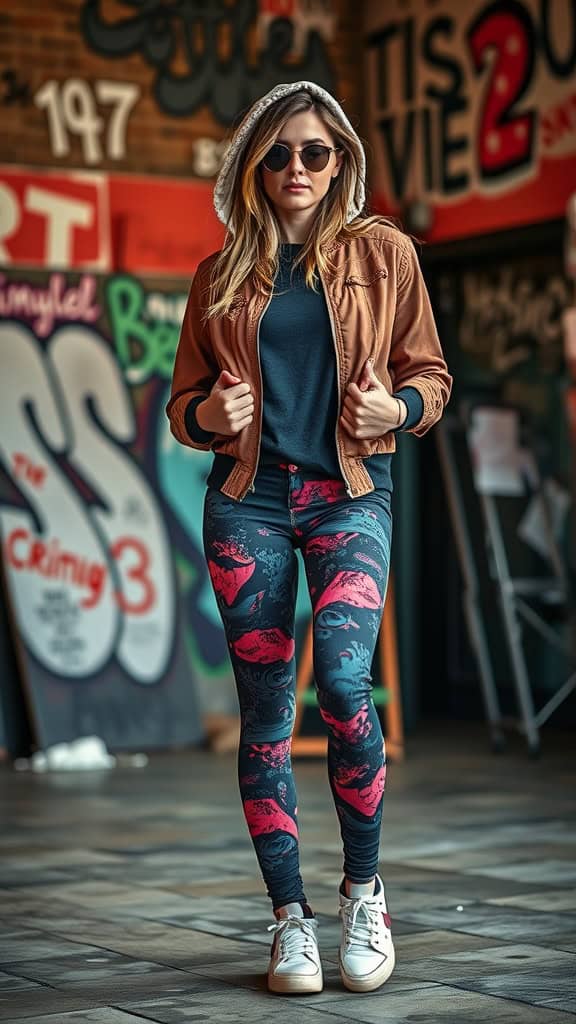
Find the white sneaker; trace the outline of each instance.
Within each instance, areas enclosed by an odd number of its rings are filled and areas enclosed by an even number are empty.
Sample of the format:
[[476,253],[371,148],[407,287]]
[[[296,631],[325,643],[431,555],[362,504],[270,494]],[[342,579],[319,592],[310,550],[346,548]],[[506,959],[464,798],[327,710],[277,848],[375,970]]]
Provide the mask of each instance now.
[[388,979],[394,969],[395,955],[391,932],[391,923],[386,904],[383,882],[379,875],[376,875],[377,892],[373,895],[350,898],[343,894],[344,882],[339,893],[339,908],[338,913],[342,922],[342,936],[339,953],[339,965],[341,977],[345,987],[353,991],[369,991],[378,987]]
[[268,973],[268,987],[270,991],[284,993],[310,993],[323,991],[323,976],[317,938],[317,930],[318,924],[316,919],[296,916],[291,914],[268,926],[268,931],[275,931],[271,950],[271,957]]

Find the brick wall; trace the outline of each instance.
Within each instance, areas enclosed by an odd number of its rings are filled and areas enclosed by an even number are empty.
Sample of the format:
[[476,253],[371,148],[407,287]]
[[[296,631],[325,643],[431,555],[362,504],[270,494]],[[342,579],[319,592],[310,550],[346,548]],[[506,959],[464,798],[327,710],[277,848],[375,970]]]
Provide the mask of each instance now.
[[[0,162],[47,167],[124,171],[192,177],[213,177],[215,172],[209,161],[218,159],[204,140],[221,141],[228,128],[206,103],[198,104],[192,112],[180,117],[161,109],[153,91],[156,71],[141,52],[146,43],[152,47],[162,44],[162,27],[158,24],[139,40],[135,52],[114,58],[99,54],[87,39],[82,19],[89,5],[79,0],[29,0],[25,3],[0,0]],[[348,0],[336,0],[332,3],[309,5],[334,17],[334,38],[320,41],[319,48],[333,76],[335,91],[355,125],[359,124],[360,88],[359,62],[360,46],[357,6]],[[115,27],[114,42],[120,43],[124,29],[119,26],[135,16],[135,8],[113,0],[106,0],[94,5],[98,18]],[[184,25],[173,21],[169,35],[175,50],[166,67],[169,76],[185,76],[191,69],[186,57]],[[240,89],[243,73],[249,77],[263,65],[258,56],[258,25],[255,19],[242,37],[246,41],[240,59]],[[129,110],[124,129],[117,131],[116,147],[125,151],[115,155],[110,140],[113,119],[122,120],[117,96],[113,102],[103,102],[101,82],[119,84]],[[220,26],[216,62],[230,55],[232,22],[237,6],[231,3],[229,24]],[[194,25],[188,42],[199,57],[206,49],[201,25]],[[298,77],[313,78],[320,61],[303,62]],[[278,81],[286,80],[281,66],[276,77],[255,94],[260,95]],[[226,99],[241,97],[238,85],[226,88]],[[261,1],[260,10],[274,9],[274,3]],[[131,101],[125,86],[135,91]],[[292,28],[299,28],[295,17]]]

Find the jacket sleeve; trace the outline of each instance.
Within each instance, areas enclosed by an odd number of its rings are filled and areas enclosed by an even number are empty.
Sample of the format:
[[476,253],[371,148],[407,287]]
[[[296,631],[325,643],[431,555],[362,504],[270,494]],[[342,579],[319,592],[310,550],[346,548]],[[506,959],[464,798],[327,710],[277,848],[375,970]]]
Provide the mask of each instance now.
[[412,242],[408,241],[398,263],[397,297],[389,366],[395,394],[406,386],[414,388],[420,393],[423,404],[422,417],[407,431],[419,436],[425,434],[441,417],[451,393],[452,379],[444,359],[434,319],[429,296]]
[[214,432],[204,430],[198,422],[196,412],[197,408],[205,399],[204,395],[197,395],[189,401],[184,414],[186,429],[188,434],[193,441],[206,442],[211,442],[216,436]]
[[[166,409],[172,434],[183,444],[205,451],[210,450],[214,435],[204,431],[204,440],[197,427],[192,436],[188,428],[194,419],[187,411],[193,397],[207,398],[219,374],[219,369],[212,350],[207,326],[202,321],[202,314],[205,307],[205,290],[203,269],[201,263],[193,277],[185,310],[176,353],[170,396]],[[191,406],[191,411],[195,413],[195,407],[199,402]]]
[[408,431],[413,427],[421,420],[424,408],[422,396],[416,388],[406,386],[393,393],[393,397],[402,399],[405,403],[407,407],[407,415],[401,424],[394,428],[394,432]]

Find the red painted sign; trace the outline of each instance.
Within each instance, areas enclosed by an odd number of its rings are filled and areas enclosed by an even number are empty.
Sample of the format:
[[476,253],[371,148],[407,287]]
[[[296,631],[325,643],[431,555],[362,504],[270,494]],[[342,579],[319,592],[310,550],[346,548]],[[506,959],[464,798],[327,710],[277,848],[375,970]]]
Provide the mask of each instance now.
[[213,183],[128,175],[88,174],[57,174],[5,167],[0,169],[0,265],[44,268],[111,271],[116,270],[174,277],[192,275],[200,260],[223,245],[224,230],[214,211],[212,203]]
[[189,276],[202,258],[223,246],[224,230],[214,211],[212,203],[213,183],[128,175],[116,175],[109,178],[114,264],[114,270],[142,274]]
[[107,182],[103,176],[90,174],[57,174],[0,166],[0,264],[6,267],[12,265],[45,268],[111,270],[108,198]]

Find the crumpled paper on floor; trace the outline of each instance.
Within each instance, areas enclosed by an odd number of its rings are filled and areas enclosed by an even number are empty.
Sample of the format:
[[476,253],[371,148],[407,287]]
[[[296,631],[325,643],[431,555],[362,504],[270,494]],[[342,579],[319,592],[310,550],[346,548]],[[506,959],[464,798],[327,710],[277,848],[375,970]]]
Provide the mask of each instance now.
[[19,758],[14,761],[14,769],[18,771],[28,770],[39,773],[50,771],[79,771],[109,769],[119,764],[134,767],[145,767],[148,763],[148,756],[143,753],[125,753],[114,755],[109,753],[103,740],[97,736],[87,736],[68,742],[59,743],[32,754],[30,758]]

